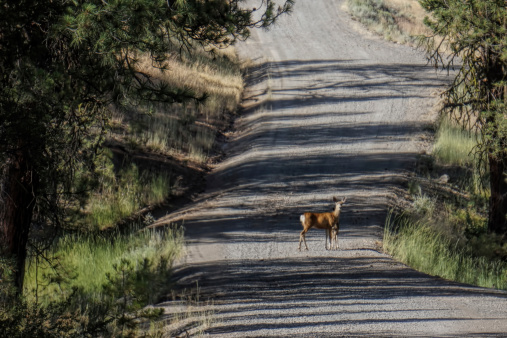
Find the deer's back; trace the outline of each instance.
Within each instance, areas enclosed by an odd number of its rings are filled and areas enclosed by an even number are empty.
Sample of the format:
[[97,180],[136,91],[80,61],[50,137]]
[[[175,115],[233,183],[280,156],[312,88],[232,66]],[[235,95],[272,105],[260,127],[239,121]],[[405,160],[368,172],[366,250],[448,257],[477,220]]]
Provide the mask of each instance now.
[[335,222],[335,216],[331,213],[312,213],[308,212],[303,214],[301,218],[302,225],[306,228],[312,228],[312,227],[320,229],[325,229],[331,227]]

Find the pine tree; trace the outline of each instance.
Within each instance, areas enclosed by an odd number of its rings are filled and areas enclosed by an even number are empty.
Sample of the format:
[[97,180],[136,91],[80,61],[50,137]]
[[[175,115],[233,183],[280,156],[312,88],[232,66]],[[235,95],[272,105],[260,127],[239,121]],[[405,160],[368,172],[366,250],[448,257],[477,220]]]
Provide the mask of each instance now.
[[[480,138],[476,153],[479,158],[481,166],[489,168],[489,174],[491,194],[489,205],[489,218],[488,227],[490,231],[500,234],[507,234],[507,81],[507,15],[506,2],[502,0],[422,0],[421,5],[431,13],[431,19],[426,18],[425,22],[438,39],[430,38],[426,46],[430,52],[430,58],[436,66],[451,67],[458,63],[459,69],[457,75],[445,94],[446,103],[443,110],[468,127],[477,130]],[[448,50],[444,51],[444,45]]]
[[154,66],[164,68],[168,50],[181,49],[191,50],[196,43],[224,47],[249,36],[249,30],[258,27],[269,27],[281,15],[291,10],[294,0],[288,0],[278,9],[272,0],[259,1],[259,9],[243,8],[241,0],[24,0],[15,1],[0,0],[0,246],[3,254],[16,260],[16,288],[22,290],[27,241],[31,225],[35,224],[40,227],[62,227],[65,218],[63,201],[79,196],[75,183],[77,170],[93,171],[93,164],[107,129],[111,110],[150,102],[169,103],[204,99],[185,89],[173,88],[155,80],[137,68],[140,56],[149,56]]

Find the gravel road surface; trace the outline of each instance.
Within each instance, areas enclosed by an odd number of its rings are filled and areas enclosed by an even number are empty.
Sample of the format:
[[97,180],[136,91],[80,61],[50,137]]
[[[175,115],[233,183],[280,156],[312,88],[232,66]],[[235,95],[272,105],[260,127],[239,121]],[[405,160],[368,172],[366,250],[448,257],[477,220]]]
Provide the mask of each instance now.
[[[393,188],[403,183],[404,171],[410,168],[424,144],[424,128],[431,119],[430,111],[435,102],[435,93],[447,79],[445,74],[438,73],[428,66],[422,53],[411,48],[385,42],[365,32],[343,9],[343,1],[321,0],[298,0],[292,15],[283,17],[270,31],[255,30],[248,41],[238,46],[239,54],[254,61],[244,102],[245,106],[224,149],[228,156],[209,176],[207,189],[192,205],[159,219],[157,224],[185,223],[189,254],[177,269],[177,276],[189,286],[199,285],[201,298],[213,298],[214,321],[204,333],[222,337],[264,337],[389,336],[434,337],[471,336],[476,337],[507,336],[507,293],[453,283],[417,272],[378,252],[388,202]],[[326,251],[324,245],[325,231],[312,229],[306,234],[309,251],[297,251],[300,230],[299,215],[306,211],[332,211],[332,196],[348,198],[342,209],[339,251]]]

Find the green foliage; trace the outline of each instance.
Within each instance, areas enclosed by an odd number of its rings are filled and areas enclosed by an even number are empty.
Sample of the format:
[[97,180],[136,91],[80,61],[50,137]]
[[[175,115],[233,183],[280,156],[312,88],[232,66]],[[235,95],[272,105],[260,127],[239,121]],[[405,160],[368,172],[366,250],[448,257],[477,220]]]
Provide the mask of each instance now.
[[[162,110],[168,104],[192,101],[200,103],[210,95],[204,90],[198,91],[161,80],[141,67],[141,60],[148,59],[150,66],[166,71],[172,50],[191,56],[195,46],[223,48],[249,36],[249,30],[256,27],[268,27],[281,15],[291,11],[293,0],[285,1],[277,10],[273,1],[262,1],[259,9],[241,8],[241,0],[180,0],[176,1],[154,0],[71,1],[61,0],[23,0],[15,2],[0,0],[0,160],[0,223],[3,233],[15,233],[14,238],[2,237],[2,248],[15,248],[4,253],[17,261],[16,268],[0,267],[2,273],[0,323],[1,332],[14,336],[88,336],[109,335],[132,336],[143,319],[150,320],[160,315],[160,311],[144,308],[165,288],[177,246],[162,235],[148,232],[145,244],[137,245],[140,235],[124,244],[121,238],[106,238],[61,236],[61,231],[73,221],[67,212],[78,207],[87,209],[87,196],[92,196],[95,188],[104,191],[102,202],[113,206],[114,212],[106,211],[107,223],[125,216],[124,205],[140,205],[156,203],[165,197],[170,182],[163,176],[145,176],[133,167],[116,175],[101,148],[110,127],[112,112],[150,108],[156,105]],[[28,268],[28,279],[34,276],[35,284],[28,284],[30,303],[18,301],[8,277],[12,275],[18,292],[22,286],[27,241],[30,231],[35,261]],[[55,237],[59,239],[56,247],[51,247]]]
[[9,306],[12,299],[16,292],[14,285],[14,269],[15,263],[12,259],[8,259],[0,255],[0,274],[1,278],[0,283],[0,305],[3,304]]
[[[448,207],[449,211],[448,221],[450,225],[454,227],[457,231],[461,231],[466,238],[470,239],[481,236],[487,233],[487,225],[485,217],[475,209],[473,207],[459,208],[454,208],[451,206]],[[480,254],[483,256],[490,256],[485,254]]]
[[92,196],[86,208],[85,217],[77,222],[83,222],[89,229],[96,230],[114,226],[118,222],[131,215],[142,207],[149,205],[155,205],[162,202],[169,196],[171,191],[170,179],[167,174],[159,173],[140,172],[135,163],[119,171],[116,175],[112,166],[103,167],[96,192]]
[[[488,189],[479,189],[476,158],[473,154],[477,139],[474,134],[455,124],[447,118],[443,118],[438,128],[434,154],[437,159],[430,166],[426,165],[432,158],[428,156],[422,157],[424,170],[417,171],[424,176],[412,179],[408,184],[408,191],[413,199],[412,206],[395,215],[389,215],[384,234],[384,248],[396,258],[418,270],[434,275],[461,282],[488,287],[507,289],[507,247],[504,236],[488,232],[488,221],[485,208],[489,195]],[[439,178],[443,171],[451,176],[450,182],[443,182]]]
[[78,319],[79,317],[65,311],[66,303],[53,303],[50,307],[42,308],[35,305],[30,305],[23,301],[19,301],[10,308],[0,307],[0,331],[4,337],[70,337],[83,336]]
[[432,217],[435,210],[436,202],[436,200],[432,198],[421,193],[420,193],[414,197],[413,206],[413,210],[416,214],[427,217]]
[[436,136],[436,141],[433,147],[433,154],[438,163],[445,166],[451,166],[460,167],[461,174],[456,174],[457,178],[455,184],[471,194],[474,198],[479,199],[489,198],[489,189],[487,189],[488,176],[484,174],[488,168],[476,153],[480,136],[475,132],[466,129],[452,121],[448,116],[444,116],[440,121]]
[[[136,262],[136,267],[130,260],[123,259],[118,263],[113,265],[114,273],[107,273],[107,282],[103,287],[103,292],[110,300],[111,309],[109,315],[111,320],[110,324],[114,329],[114,335],[122,336],[135,336],[138,328],[140,319],[149,320],[157,320],[163,313],[163,309],[157,308],[146,308],[145,306],[151,303],[151,294],[154,286],[159,287],[151,277],[159,277],[152,272],[153,268],[153,264],[150,260],[146,259]],[[165,262],[163,259],[156,269],[166,271]]]

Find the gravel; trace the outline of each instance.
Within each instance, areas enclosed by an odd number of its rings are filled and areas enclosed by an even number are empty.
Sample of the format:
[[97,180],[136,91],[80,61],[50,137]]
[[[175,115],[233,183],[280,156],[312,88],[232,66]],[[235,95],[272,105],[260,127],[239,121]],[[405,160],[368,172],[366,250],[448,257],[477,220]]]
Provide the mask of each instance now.
[[[388,43],[366,32],[343,11],[344,1],[317,0],[311,1],[299,0],[291,16],[285,16],[270,30],[254,30],[250,39],[237,47],[242,58],[250,58],[256,65],[250,72],[243,110],[224,149],[228,157],[209,174],[207,191],[198,196],[192,205],[158,220],[157,224],[185,223],[188,253],[177,269],[176,276],[184,287],[199,286],[201,299],[212,299],[213,322],[203,329],[205,334],[223,337],[244,337],[409,336],[413,337],[504,336],[507,331],[507,305],[505,292],[462,285],[416,272],[378,251],[392,189],[404,183],[405,172],[413,165],[417,154],[426,146],[424,129],[432,120],[432,109],[437,99],[436,93],[448,79],[447,73],[439,73],[427,65],[423,53],[409,47]],[[324,246],[325,231],[311,229],[307,235],[309,251],[297,251],[300,230],[299,215],[306,211],[325,212],[333,209],[332,196],[348,198],[342,209],[338,251],[325,251]],[[171,301],[159,305],[170,307]]]

